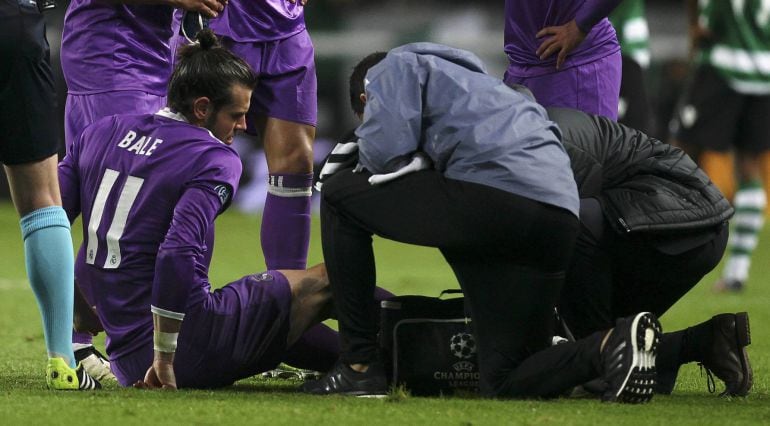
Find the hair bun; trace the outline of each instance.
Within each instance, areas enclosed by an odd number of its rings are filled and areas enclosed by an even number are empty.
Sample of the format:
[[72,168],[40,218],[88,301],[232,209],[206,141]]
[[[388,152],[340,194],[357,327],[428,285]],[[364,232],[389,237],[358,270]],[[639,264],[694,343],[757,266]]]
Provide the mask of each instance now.
[[217,37],[212,30],[208,28],[203,28],[205,29],[200,30],[196,36],[196,40],[200,43],[202,50],[208,50],[219,45]]

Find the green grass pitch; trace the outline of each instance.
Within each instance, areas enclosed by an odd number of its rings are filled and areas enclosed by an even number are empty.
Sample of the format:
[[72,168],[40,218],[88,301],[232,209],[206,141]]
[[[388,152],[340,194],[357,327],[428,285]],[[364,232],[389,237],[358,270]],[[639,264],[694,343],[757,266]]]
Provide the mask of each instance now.
[[[9,204],[0,204],[0,344],[0,424],[102,424],[316,424],[320,425],[387,424],[469,425],[474,424],[696,424],[701,425],[770,424],[770,399],[767,375],[770,368],[770,227],[763,233],[752,271],[752,280],[746,292],[740,295],[715,295],[709,289],[717,274],[711,274],[661,319],[665,330],[673,330],[702,321],[719,312],[750,311],[753,341],[750,354],[754,369],[754,390],[748,398],[720,398],[707,392],[705,378],[694,363],[682,368],[675,392],[672,396],[656,396],[650,404],[639,406],[607,404],[585,399],[564,399],[552,401],[500,401],[469,398],[418,398],[398,394],[382,401],[339,397],[312,397],[296,393],[298,382],[246,379],[229,388],[213,391],[143,391],[110,387],[98,392],[54,392],[46,390],[44,381],[45,353],[39,314],[26,278],[17,216]],[[379,284],[399,294],[436,295],[442,288],[457,288],[456,281],[436,250],[408,246],[376,239]],[[218,219],[217,242],[211,274],[212,282],[221,285],[247,274],[261,271],[264,267],[259,247],[258,218],[231,212]],[[310,262],[321,262],[318,222],[314,221]],[[80,230],[76,227],[75,240],[80,241]],[[95,339],[101,347],[102,337]],[[718,381],[718,393],[723,385]]]

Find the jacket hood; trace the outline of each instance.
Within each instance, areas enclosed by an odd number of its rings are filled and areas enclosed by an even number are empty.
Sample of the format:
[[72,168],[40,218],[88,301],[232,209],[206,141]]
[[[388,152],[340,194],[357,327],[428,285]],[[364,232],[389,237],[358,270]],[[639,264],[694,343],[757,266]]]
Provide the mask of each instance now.
[[397,55],[398,53],[408,52],[420,55],[430,55],[438,57],[458,65],[472,71],[487,74],[486,68],[481,60],[474,54],[468,51],[462,50],[439,44],[427,42],[418,42],[404,45],[393,49],[387,53]]

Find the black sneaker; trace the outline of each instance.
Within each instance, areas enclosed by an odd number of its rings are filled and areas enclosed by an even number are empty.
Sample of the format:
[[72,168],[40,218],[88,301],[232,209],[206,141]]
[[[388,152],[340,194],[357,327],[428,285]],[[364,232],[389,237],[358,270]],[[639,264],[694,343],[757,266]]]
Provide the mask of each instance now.
[[78,364],[76,370],[76,374],[78,378],[79,386],[79,390],[94,390],[102,388],[101,383],[97,380],[89,375],[85,370],[83,364]]
[[652,398],[656,380],[655,358],[661,334],[661,327],[656,317],[651,313],[643,312],[634,316],[618,319],[614,328],[610,334],[601,353],[601,361],[603,369],[602,378],[608,385],[602,397],[602,401],[615,401],[623,403],[646,403]]
[[386,396],[388,391],[387,382],[384,370],[381,364],[376,363],[370,364],[368,370],[363,373],[356,372],[343,362],[338,361],[332,369],[323,377],[319,380],[315,380],[306,382],[302,385],[302,391],[309,394],[322,395],[338,394],[362,397],[382,397]]
[[703,355],[702,366],[709,370],[725,383],[726,389],[720,396],[747,396],[753,384],[753,373],[745,347],[751,343],[748,313],[742,312],[735,314],[720,314],[711,318],[713,342],[711,346]]

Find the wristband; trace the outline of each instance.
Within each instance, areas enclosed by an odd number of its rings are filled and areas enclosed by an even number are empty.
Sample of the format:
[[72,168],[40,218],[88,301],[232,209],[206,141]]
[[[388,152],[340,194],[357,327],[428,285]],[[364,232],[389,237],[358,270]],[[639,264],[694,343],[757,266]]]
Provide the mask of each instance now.
[[173,333],[154,331],[154,350],[159,352],[174,353],[177,347],[177,343],[179,332]]

